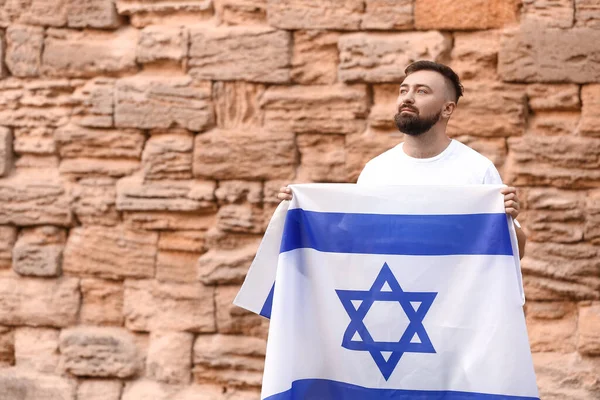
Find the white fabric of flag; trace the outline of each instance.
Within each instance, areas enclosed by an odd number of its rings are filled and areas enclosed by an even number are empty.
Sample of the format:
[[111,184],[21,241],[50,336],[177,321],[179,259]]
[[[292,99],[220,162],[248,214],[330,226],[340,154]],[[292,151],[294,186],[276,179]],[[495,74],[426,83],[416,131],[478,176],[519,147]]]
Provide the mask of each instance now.
[[431,400],[539,400],[522,306],[524,301],[516,237],[511,219],[505,213],[501,185],[453,186],[394,186],[382,187],[346,184],[292,185],[293,199],[280,204],[273,216],[235,304],[271,319],[269,332],[261,398],[271,400],[408,399]]

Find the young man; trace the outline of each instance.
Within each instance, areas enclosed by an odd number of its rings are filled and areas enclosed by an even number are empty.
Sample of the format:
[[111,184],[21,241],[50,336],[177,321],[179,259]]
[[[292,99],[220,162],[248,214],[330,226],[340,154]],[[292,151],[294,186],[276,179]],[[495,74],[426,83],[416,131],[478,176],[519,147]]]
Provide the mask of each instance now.
[[[447,66],[429,61],[418,61],[405,68],[406,77],[400,87],[397,102],[397,112],[394,119],[398,129],[406,135],[404,142],[369,161],[358,178],[358,184],[382,185],[422,184],[433,185],[502,184],[501,178],[496,168],[490,160],[465,145],[448,137],[446,133],[447,125],[464,90],[456,73]],[[519,201],[514,187],[505,187],[501,191],[504,195],[506,213],[512,216],[515,221],[520,257],[523,257],[526,238],[516,219],[519,213]],[[278,195],[280,200],[290,200],[292,197],[290,188],[282,187]]]

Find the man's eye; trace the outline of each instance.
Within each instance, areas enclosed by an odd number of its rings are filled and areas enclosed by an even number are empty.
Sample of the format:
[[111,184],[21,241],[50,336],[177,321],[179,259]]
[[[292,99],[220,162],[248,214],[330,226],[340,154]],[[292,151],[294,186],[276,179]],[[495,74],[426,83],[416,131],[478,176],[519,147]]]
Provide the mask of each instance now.
[[416,92],[423,94],[425,94],[428,92],[425,90],[421,89]]

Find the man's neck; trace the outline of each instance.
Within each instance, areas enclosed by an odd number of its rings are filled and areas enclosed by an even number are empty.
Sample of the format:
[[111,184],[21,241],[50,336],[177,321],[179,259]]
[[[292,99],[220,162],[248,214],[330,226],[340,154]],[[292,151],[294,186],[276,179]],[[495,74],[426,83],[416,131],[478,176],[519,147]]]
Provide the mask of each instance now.
[[446,136],[445,132],[440,132],[428,131],[421,135],[415,136],[405,135],[405,139],[403,147],[404,153],[413,158],[429,158],[437,156],[447,148],[451,142],[450,138]]

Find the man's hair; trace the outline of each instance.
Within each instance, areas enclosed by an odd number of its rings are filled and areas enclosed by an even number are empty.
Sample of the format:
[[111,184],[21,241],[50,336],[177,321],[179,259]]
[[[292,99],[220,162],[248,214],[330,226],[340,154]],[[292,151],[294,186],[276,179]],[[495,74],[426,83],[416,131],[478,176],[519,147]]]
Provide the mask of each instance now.
[[431,61],[421,60],[422,61],[417,61],[407,66],[404,72],[406,76],[418,71],[425,70],[433,71],[437,72],[445,77],[451,83],[456,95],[455,101],[457,104],[459,99],[463,94],[463,87],[457,74],[449,67],[445,65]]

